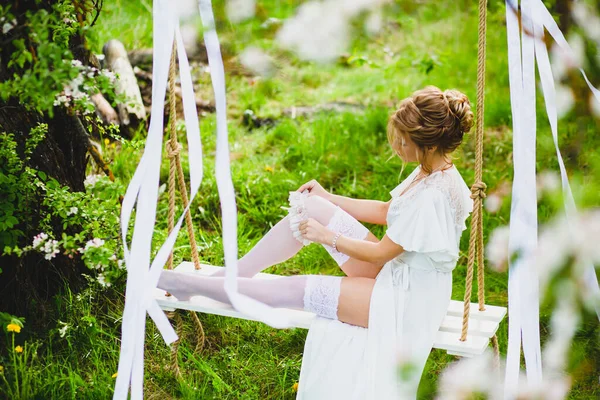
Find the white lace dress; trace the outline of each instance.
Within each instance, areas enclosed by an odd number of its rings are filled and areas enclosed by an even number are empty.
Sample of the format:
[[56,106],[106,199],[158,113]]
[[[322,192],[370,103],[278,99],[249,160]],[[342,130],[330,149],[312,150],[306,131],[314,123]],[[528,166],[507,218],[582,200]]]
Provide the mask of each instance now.
[[[392,199],[387,216],[387,236],[406,251],[385,264],[377,276],[371,299],[368,329],[317,316],[311,326],[306,340],[298,390],[297,399],[317,400],[354,399],[415,399],[422,372],[433,345],[436,333],[446,313],[452,290],[452,272],[458,259],[461,233],[466,229],[465,221],[473,208],[469,189],[455,166],[446,170],[435,172],[419,182],[402,194],[419,172],[419,166],[399,185],[390,192]],[[398,366],[409,361],[412,373],[400,378]]]

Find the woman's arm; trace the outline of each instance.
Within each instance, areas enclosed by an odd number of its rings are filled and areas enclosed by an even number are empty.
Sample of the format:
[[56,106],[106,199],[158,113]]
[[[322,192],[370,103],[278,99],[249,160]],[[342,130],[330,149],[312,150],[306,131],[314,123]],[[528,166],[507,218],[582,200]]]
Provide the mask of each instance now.
[[[365,240],[354,239],[341,235],[337,237],[336,246],[338,251],[358,260],[366,261],[375,265],[380,266],[404,252],[404,248],[394,242],[386,235],[378,242],[372,242]],[[336,233],[325,227],[313,218],[309,218],[299,224],[299,229],[303,237],[309,240],[331,246]]]
[[[355,239],[340,235],[336,242],[336,247],[338,251],[358,260],[366,261],[378,266],[382,266],[387,262],[398,256],[404,251],[403,247],[395,243],[386,235],[378,242],[372,242],[364,240]],[[336,233],[329,230],[328,229],[323,243],[331,245]]]
[[332,194],[325,190],[317,181],[313,179],[301,186],[297,191],[302,192],[306,190],[312,195],[317,195],[322,197],[339,206],[356,219],[360,221],[376,224],[385,225],[387,213],[391,201],[385,202],[376,200],[356,199]]
[[387,202],[377,200],[359,199],[355,199],[339,195],[331,194],[328,193],[326,199],[339,206],[356,219],[360,221],[370,223],[382,225],[386,225],[386,217],[391,200]]

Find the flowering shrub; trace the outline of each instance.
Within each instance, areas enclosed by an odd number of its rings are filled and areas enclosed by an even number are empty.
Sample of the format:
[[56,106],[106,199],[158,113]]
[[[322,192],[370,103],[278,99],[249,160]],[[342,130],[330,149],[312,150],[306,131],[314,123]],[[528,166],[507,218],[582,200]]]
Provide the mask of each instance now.
[[[83,114],[88,114],[94,112],[94,106],[90,99],[90,94],[99,90],[100,85],[106,90],[111,90],[117,78],[115,74],[110,71],[89,66],[85,66],[78,60],[70,60],[71,66],[77,71],[77,75],[68,83],[63,85],[63,90],[56,94],[53,106],[62,106],[82,111]],[[63,60],[65,63],[69,60]]]
[[[122,274],[123,267],[121,246],[119,240],[118,201],[123,189],[120,184],[111,182],[106,176],[94,176],[86,186],[87,193],[74,192],[43,173],[26,165],[29,155],[45,134],[47,126],[41,125],[32,131],[26,143],[26,159],[20,159],[15,150],[17,146],[12,134],[0,134],[0,192],[8,194],[0,200],[0,248],[5,255],[15,255],[21,257],[30,252],[39,252],[49,262],[62,255],[71,258],[80,257],[90,271],[89,279],[103,286],[109,286],[112,281]],[[24,231],[36,229],[40,232],[31,238],[25,237]],[[31,213],[30,209],[38,209],[37,213]]]
[[17,16],[26,19],[26,23],[18,23],[26,29],[12,29],[18,24],[16,16],[11,13],[11,6],[0,5],[0,21],[3,33],[14,48],[7,66],[15,72],[10,78],[0,83],[0,96],[5,101],[11,98],[17,98],[22,105],[29,109],[48,113],[52,118],[55,106],[63,105],[74,111],[85,114],[95,110],[88,96],[99,91],[108,94],[116,100],[123,100],[114,95],[114,74],[94,67],[84,66],[79,60],[74,60],[70,47],[72,38],[84,35],[88,28],[83,22],[79,24],[74,3],[70,1],[59,1],[51,5],[51,10],[28,11],[24,16]]

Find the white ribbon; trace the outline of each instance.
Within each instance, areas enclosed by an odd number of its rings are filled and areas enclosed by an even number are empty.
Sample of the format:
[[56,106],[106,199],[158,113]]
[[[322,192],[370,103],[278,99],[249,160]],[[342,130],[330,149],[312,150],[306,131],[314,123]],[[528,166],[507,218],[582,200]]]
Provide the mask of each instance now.
[[[168,0],[154,0],[153,7],[153,76],[152,109],[149,131],[144,152],[124,197],[121,215],[121,227],[125,261],[128,272],[125,303],[122,326],[122,339],[117,380],[113,399],[126,399],[131,386],[131,400],[143,399],[143,376],[145,325],[146,311],[150,315],[168,345],[178,339],[177,335],[154,298],[154,291],[165,263],[172,249],[185,216],[197,194],[203,174],[201,139],[192,81],[189,65],[179,28],[177,14]],[[237,214],[233,184],[231,178],[227,132],[224,70],[210,0],[200,0],[199,7],[205,31],[205,38],[217,111],[217,144],[216,169],[217,185],[221,199],[223,219],[223,236],[226,270],[225,289],[233,305],[238,311],[277,328],[284,328],[296,326],[285,314],[285,310],[275,309],[237,292]],[[155,223],[163,136],[163,115],[171,52],[174,38],[177,43],[182,98],[189,151],[190,189],[189,204],[181,214],[174,228],[158,251],[150,265],[150,253]],[[127,242],[127,234],[132,212],[136,206],[136,215],[130,251]]]
[[[550,62],[545,44],[542,39],[545,27],[569,57],[575,59],[571,49],[550,13],[540,0],[522,0],[521,5],[522,26],[525,32],[520,32],[517,17],[514,10],[518,9],[516,0],[506,0],[506,9],[510,86],[513,121],[514,170],[513,193],[510,221],[510,233],[509,248],[511,252],[520,251],[520,258],[509,268],[509,336],[505,380],[505,398],[514,398],[518,384],[520,364],[520,344],[522,339],[527,371],[527,379],[532,385],[541,384],[542,374],[539,329],[539,283],[537,272],[533,270],[532,253],[537,243],[537,202],[535,189],[535,63],[536,59],[560,170],[567,216],[574,216],[576,208],[558,143],[556,97]],[[594,269],[591,263],[586,269],[586,281],[591,291],[597,295],[600,291]],[[600,101],[600,92],[590,84],[584,71],[579,68],[596,99]],[[600,308],[597,312],[600,319]],[[521,34],[522,48],[519,38]]]
[[[576,217],[577,210],[558,143],[558,122],[556,102],[556,94],[551,67],[546,46],[542,39],[545,27],[566,55],[572,59],[576,59],[573,52],[556,23],[543,3],[539,0],[534,0],[535,42],[536,57],[538,61],[538,69],[546,104],[546,108],[552,133],[560,169],[565,210],[568,221]],[[591,294],[597,299],[600,294],[600,289],[594,266],[590,261],[586,262],[584,281]],[[600,101],[600,91],[591,84],[582,68],[579,69],[598,103]],[[595,302],[595,312],[600,320],[600,304]]]
[[[521,342],[525,356],[528,380],[532,383],[541,382],[541,352],[539,340],[539,305],[538,278],[532,264],[523,262],[537,247],[537,206],[535,156],[536,145],[535,80],[534,46],[533,39],[527,34],[520,35],[518,21],[514,11],[518,9],[516,0],[507,0],[506,4],[509,74],[513,120],[513,151],[514,169],[513,192],[510,221],[509,252],[520,252],[521,257],[509,267],[509,316],[510,320],[505,382],[505,398],[513,398],[518,384]],[[523,28],[532,32],[531,7],[530,0],[525,0],[520,3]]]
[[216,178],[219,195],[221,199],[224,256],[226,269],[224,288],[234,308],[255,320],[263,322],[275,328],[283,328],[294,327],[293,323],[286,314],[284,309],[276,309],[238,292],[237,277],[237,212],[233,185],[231,177],[226,114],[225,78],[218,37],[215,28],[215,23],[210,0],[199,0],[199,7],[204,29],[204,38],[207,51],[213,89],[215,96],[217,127],[216,166]]
[[[155,222],[163,133],[163,111],[172,45],[175,36],[177,43],[181,76],[182,96],[189,151],[199,157],[189,159],[191,190],[190,197],[190,205],[198,191],[202,176],[202,152],[199,131],[199,126],[190,71],[176,16],[167,0],[155,0],[153,6],[153,17],[154,28],[152,112],[149,131],[143,156],[129,185],[122,205],[121,226],[125,257],[128,272],[125,305],[122,326],[122,341],[117,380],[113,399],[126,399],[131,385],[131,399],[143,399],[143,353],[146,311],[148,312],[167,343],[177,340],[177,336],[165,315],[153,298],[154,291],[161,271],[173,246],[188,207],[183,211],[170,235],[159,250],[150,267],[150,251]],[[137,202],[137,208],[130,253],[127,244],[127,232],[132,211]]]

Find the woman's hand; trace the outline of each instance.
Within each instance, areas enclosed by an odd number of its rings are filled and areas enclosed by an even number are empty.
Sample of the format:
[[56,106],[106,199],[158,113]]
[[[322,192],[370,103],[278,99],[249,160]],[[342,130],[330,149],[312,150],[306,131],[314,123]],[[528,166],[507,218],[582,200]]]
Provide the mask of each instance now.
[[309,217],[307,220],[303,221],[299,224],[299,230],[303,237],[314,242],[325,244],[331,244],[333,237],[333,232],[314,219]]
[[330,195],[330,193],[325,190],[315,179],[312,180],[302,185],[297,191],[301,192],[301,193],[305,190],[309,190],[309,196],[316,195],[320,196],[324,198],[328,199]]

